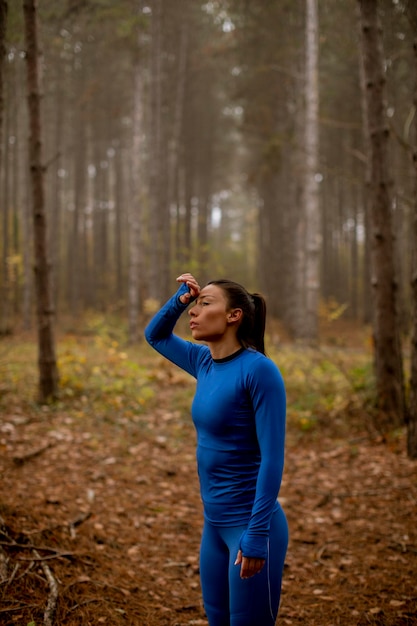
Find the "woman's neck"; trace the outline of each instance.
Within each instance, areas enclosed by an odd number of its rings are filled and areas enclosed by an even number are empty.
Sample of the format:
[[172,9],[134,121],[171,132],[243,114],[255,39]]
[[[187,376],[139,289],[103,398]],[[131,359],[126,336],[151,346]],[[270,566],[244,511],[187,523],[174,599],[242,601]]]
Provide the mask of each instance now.
[[238,342],[235,336],[232,340],[228,341],[223,340],[220,342],[209,342],[208,345],[211,355],[213,359],[223,359],[233,354],[241,349],[242,345]]

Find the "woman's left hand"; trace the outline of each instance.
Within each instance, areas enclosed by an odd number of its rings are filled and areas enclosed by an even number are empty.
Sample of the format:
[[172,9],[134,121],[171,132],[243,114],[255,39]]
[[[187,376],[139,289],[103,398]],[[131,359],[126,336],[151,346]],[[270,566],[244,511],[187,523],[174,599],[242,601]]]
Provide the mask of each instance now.
[[200,291],[200,287],[198,282],[192,274],[188,273],[184,273],[177,278],[177,282],[182,282],[186,284],[189,290],[188,292],[183,294],[179,299],[184,304],[189,304],[193,300],[198,297]]
[[235,565],[241,565],[240,576],[242,579],[249,578],[261,571],[265,563],[264,559],[249,557],[244,557],[241,550],[239,550],[235,563]]

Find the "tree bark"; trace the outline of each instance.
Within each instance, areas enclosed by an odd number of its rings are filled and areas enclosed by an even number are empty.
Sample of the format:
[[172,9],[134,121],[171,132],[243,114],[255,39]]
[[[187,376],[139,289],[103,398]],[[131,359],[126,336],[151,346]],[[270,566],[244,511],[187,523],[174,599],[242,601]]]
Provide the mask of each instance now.
[[129,226],[128,233],[129,262],[128,285],[128,308],[129,330],[129,343],[134,345],[138,340],[139,332],[138,325],[140,305],[140,282],[143,278],[143,252],[141,239],[143,224],[143,204],[144,198],[143,189],[144,185],[143,166],[143,121],[144,93],[143,66],[138,57],[135,62],[134,79],[133,112],[131,181],[132,191],[128,212],[128,222]]
[[6,35],[6,28],[8,9],[8,5],[7,0],[0,0],[0,171],[1,173],[2,161],[3,139],[3,123],[4,101],[3,92],[4,94],[4,61],[6,53],[5,41]]
[[[189,45],[188,40],[188,31],[189,27],[188,22],[185,18],[186,13],[183,13],[183,18],[180,30],[180,38],[178,44],[178,67],[174,105],[172,131],[172,135],[170,143],[168,169],[168,188],[167,195],[169,203],[176,206],[176,232],[175,245],[172,256],[178,262],[181,258],[181,242],[180,225],[181,221],[179,208],[181,203],[180,182],[180,168],[182,148],[181,145],[181,138],[183,134],[183,127],[185,98],[187,63],[187,58]],[[175,267],[180,273],[183,266],[181,263]],[[182,9],[184,12],[184,5]]]
[[118,303],[121,303],[125,291],[123,285],[123,270],[124,266],[123,262],[124,226],[124,221],[125,215],[124,210],[124,178],[123,155],[123,149],[119,143],[116,151],[115,158],[115,222],[114,245],[115,271],[116,281],[114,295]]
[[[9,333],[11,329],[10,304],[11,279],[10,272],[10,260],[11,254],[10,247],[10,211],[11,201],[10,194],[11,162],[8,146],[2,143],[6,148],[3,161],[3,169],[1,178],[2,184],[0,188],[0,203],[2,214],[1,226],[2,234],[2,243],[1,266],[0,274],[2,278],[1,283],[0,326],[0,333],[5,334]],[[10,132],[11,118],[11,107],[7,107],[3,120],[2,125],[3,134],[8,137]],[[6,90],[3,86],[3,92],[6,96],[6,101],[13,100],[13,94],[12,77],[9,76],[9,80],[6,81]]]
[[86,150],[87,140],[85,131],[86,129],[83,119],[84,115],[84,105],[78,105],[75,120],[76,135],[77,139],[73,146],[74,156],[74,209],[70,218],[72,222],[68,225],[67,256],[67,272],[68,302],[71,313],[74,317],[79,317],[81,304],[80,297],[82,292],[81,283],[83,273],[81,263],[83,257],[81,249],[82,244],[81,239],[81,232],[82,214],[86,196],[86,173],[87,169],[86,156]]
[[52,304],[51,289],[51,275],[47,249],[47,227],[45,209],[44,178],[44,169],[42,160],[41,124],[40,101],[39,52],[38,41],[36,0],[23,0],[27,70],[27,91],[30,133],[29,142],[29,152],[31,179],[32,203],[32,209],[34,228],[34,260],[38,329],[39,400],[43,402],[57,396],[58,377],[53,326],[54,313]]
[[25,331],[31,329],[33,323],[31,315],[33,295],[33,275],[31,271],[31,262],[33,247],[33,239],[31,213],[29,171],[25,177],[24,194],[22,212],[22,236],[23,258],[23,274],[22,297],[22,325]]
[[162,9],[161,0],[153,0],[152,5],[150,69],[151,69],[150,102],[151,107],[150,114],[150,171],[149,175],[150,185],[150,253],[149,276],[149,293],[152,299],[159,301],[162,299],[162,291],[161,287],[162,273],[165,269],[162,265],[162,246],[164,231],[164,225],[162,221],[163,210],[162,205],[162,188],[161,181],[163,180],[162,163],[162,63],[163,56],[162,39]]
[[405,402],[401,347],[398,328],[397,309],[397,288],[394,259],[394,240],[392,228],[392,217],[388,155],[388,146],[389,132],[385,110],[385,75],[383,62],[382,35],[378,15],[378,0],[359,0],[361,35],[361,52],[363,57],[368,127],[367,134],[369,145],[370,178],[371,182],[370,191],[369,221],[371,230],[371,263],[373,302],[374,351],[377,397],[377,406],[380,412],[379,419],[379,427],[383,430],[403,424],[405,416]]
[[[0,194],[0,201],[3,201],[3,242],[1,276],[2,278],[2,287],[1,291],[2,301],[0,327],[0,333],[7,332],[9,323],[8,305],[9,297],[9,282],[8,253],[8,203],[9,199],[6,190],[7,177],[5,172],[4,196]],[[4,63],[6,52],[5,42],[8,7],[6,0],[0,0],[0,182],[2,178],[3,154],[3,130],[4,108]]]
[[[362,279],[365,286],[372,284],[370,251],[371,249],[371,240],[370,235],[371,227],[370,223],[371,185],[372,176],[370,159],[369,156],[371,151],[369,134],[368,133],[369,124],[368,117],[368,110],[366,94],[366,81],[364,63],[364,57],[361,53],[359,60],[359,79],[361,90],[362,138],[366,159],[364,177],[363,196],[365,241],[364,254],[363,274]],[[369,290],[364,288],[363,305],[363,313],[362,320],[364,324],[372,324],[372,295],[370,298]]]
[[316,341],[318,336],[318,309],[320,290],[320,272],[321,226],[318,184],[317,180],[318,166],[319,132],[318,120],[319,108],[318,59],[319,55],[318,46],[318,11],[317,0],[306,0],[306,62],[305,101],[306,105],[305,124],[305,149],[306,153],[304,193],[304,208],[306,216],[306,310],[304,336],[308,341]]
[[415,34],[414,45],[414,58],[415,64],[414,83],[414,131],[413,154],[413,162],[415,173],[414,205],[413,209],[412,232],[412,240],[414,244],[412,247],[412,269],[411,273],[412,301],[412,321],[411,358],[410,387],[410,392],[409,411],[407,423],[407,452],[409,457],[413,459],[417,459],[417,123],[416,119],[417,111],[417,8],[414,3],[409,2],[408,11],[408,16],[412,25]]
[[[64,95],[64,90],[59,90],[57,99],[50,111],[51,118],[54,118],[53,141],[51,148],[53,149],[54,159],[49,176],[49,182],[47,176],[47,190],[49,186],[49,201],[50,213],[47,212],[49,229],[48,230],[48,243],[51,262],[51,276],[52,294],[54,309],[57,310],[60,299],[61,286],[60,275],[61,258],[60,254],[61,234],[61,227],[63,219],[62,200],[62,179],[57,175],[63,163],[63,160],[60,152],[63,141],[63,132],[66,127],[65,120],[65,109],[66,101]],[[58,84],[59,81],[59,74],[62,68],[60,64],[54,67],[55,79]]]

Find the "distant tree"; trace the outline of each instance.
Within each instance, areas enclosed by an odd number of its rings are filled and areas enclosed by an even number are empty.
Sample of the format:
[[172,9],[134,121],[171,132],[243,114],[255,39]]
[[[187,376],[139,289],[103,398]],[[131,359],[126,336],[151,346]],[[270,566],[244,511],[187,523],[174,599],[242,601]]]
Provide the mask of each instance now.
[[318,310],[320,291],[320,256],[322,235],[319,190],[317,181],[319,157],[319,78],[318,74],[319,54],[319,36],[318,7],[317,0],[306,0],[305,75],[305,95],[304,144],[305,154],[303,194],[302,195],[305,226],[305,267],[300,269],[303,273],[303,280],[298,281],[301,287],[300,300],[303,305],[301,309],[304,314],[300,327],[296,329],[298,335],[310,341],[315,341],[318,337]]
[[413,153],[414,175],[414,200],[412,226],[412,269],[411,273],[412,297],[412,324],[411,357],[410,394],[409,409],[409,413],[407,417],[407,451],[410,458],[417,459],[417,122],[416,118],[417,114],[417,7],[414,0],[409,0],[407,4],[407,14],[414,32],[414,58],[415,62],[414,79],[414,130]]
[[392,210],[390,190],[391,182],[389,173],[388,154],[389,129],[387,123],[385,99],[385,77],[381,27],[378,15],[378,0],[359,0],[361,39],[361,52],[363,60],[367,114],[370,169],[370,190],[369,223],[370,227],[372,287],[373,295],[374,352],[377,396],[377,402],[380,413],[380,425],[383,429],[403,424],[405,416],[405,402],[401,347],[399,335],[397,304],[397,284],[394,259],[394,243],[392,223]]
[[[5,42],[8,7],[6,0],[0,0],[0,181],[2,180],[3,152],[3,129],[4,107],[4,63],[6,52]],[[2,262],[1,273],[2,281],[2,302],[0,328],[0,332],[4,332],[7,330],[8,318],[7,312],[8,290],[8,264],[7,255],[8,243],[7,239],[8,235],[7,231],[8,213],[8,209],[6,203],[7,197],[0,197],[0,201],[4,201],[3,214],[3,239]]]
[[296,275],[304,277],[305,263],[304,258],[299,259],[298,266],[303,268],[300,272],[296,271],[296,254],[305,252],[305,238],[302,234],[302,244],[297,246],[297,229],[302,230],[300,193],[305,153],[302,148],[303,112],[302,78],[303,74],[302,41],[305,18],[305,2],[299,1],[266,2],[258,1],[243,3],[238,0],[230,4],[234,7],[232,18],[236,26],[234,38],[236,49],[234,64],[230,71],[235,89],[235,102],[242,111],[240,130],[245,150],[240,165],[246,176],[247,186],[256,201],[258,215],[257,228],[252,231],[256,238],[256,269],[257,283],[267,297],[270,314],[285,320],[294,329],[298,305],[294,297],[296,290]]
[[[408,455],[412,458],[417,458],[417,124],[415,124],[416,129],[413,155],[413,159],[415,167],[416,185],[416,189],[414,199],[413,222],[413,237],[414,245],[412,267],[412,332],[411,355],[410,397],[409,410],[407,429],[408,430],[407,443]],[[417,38],[414,46],[416,50],[416,79],[417,77]],[[417,111],[417,88],[416,86],[415,103],[415,108]]]
[[132,190],[129,202],[128,213],[128,222],[129,226],[128,235],[129,257],[128,292],[129,343],[133,344],[137,342],[139,335],[138,320],[139,322],[141,284],[144,278],[144,252],[143,248],[144,208],[144,177],[143,140],[144,132],[143,125],[145,100],[144,95],[144,67],[138,49],[135,53],[134,66],[134,78],[133,107],[131,184]]
[[[322,244],[308,235],[303,197],[307,151],[304,118],[306,97],[305,82],[306,0],[208,2],[204,0],[118,0],[42,0],[39,4],[46,97],[42,102],[46,205],[54,298],[58,311],[70,312],[77,321],[87,308],[129,307],[129,277],[135,277],[139,298],[139,319],[145,297],[164,299],[176,273],[188,265],[203,281],[214,273],[228,274],[265,292],[271,316],[280,317],[293,332],[298,311],[305,326],[307,315],[294,296],[298,290],[303,299],[321,297],[324,312],[336,302],[346,307],[346,315],[361,319],[370,293],[364,270],[368,251],[363,184],[364,144],[361,133],[361,109],[354,27],[356,18],[350,3],[330,0],[319,2],[320,22],[319,86],[320,90],[319,139],[320,153],[313,182],[316,190],[307,192],[305,200],[315,203],[319,191]],[[31,303],[31,230],[26,219],[29,178],[22,135],[27,125],[27,111],[20,105],[24,83],[22,50],[22,4],[9,2],[4,115],[3,163],[0,210],[0,288],[5,292],[5,268],[10,268],[8,317],[4,297],[0,302],[3,319],[17,320],[22,311],[27,321]],[[396,181],[394,229],[402,245],[398,272],[404,324],[409,319],[411,162],[397,138],[411,127],[411,52],[402,1],[392,10],[392,0],[381,0],[381,19],[393,25],[384,31],[390,123],[398,132],[391,133],[392,173]],[[133,269],[130,244],[136,228],[130,212],[140,200],[139,269]],[[138,34],[141,38],[141,85],[135,84],[134,56]],[[296,255],[302,267],[300,288],[296,289]],[[306,265],[316,274],[306,289]],[[139,132],[137,114],[143,117]],[[317,258],[321,265],[317,283]]]
[[3,140],[3,123],[4,103],[4,99],[3,95],[4,91],[4,63],[6,52],[5,42],[6,34],[6,28],[8,7],[7,0],[0,0],[0,171],[1,173],[2,162]]
[[149,232],[150,240],[149,279],[149,292],[152,299],[161,300],[164,292],[163,285],[168,268],[164,264],[167,252],[164,247],[166,229],[169,218],[164,201],[165,197],[165,184],[160,183],[166,179],[166,163],[163,150],[165,126],[163,122],[163,96],[165,61],[165,24],[162,0],[152,0],[150,68],[150,117],[149,148],[150,152],[149,165],[150,197],[150,219]]
[[58,377],[53,326],[54,313],[52,302],[50,272],[47,245],[47,230],[44,193],[44,165],[42,161],[42,142],[41,129],[39,55],[36,0],[23,0],[24,23],[26,50],[27,72],[27,94],[30,132],[29,141],[29,152],[31,179],[33,221],[34,227],[34,261],[37,313],[38,331],[39,398],[42,402],[57,396]]

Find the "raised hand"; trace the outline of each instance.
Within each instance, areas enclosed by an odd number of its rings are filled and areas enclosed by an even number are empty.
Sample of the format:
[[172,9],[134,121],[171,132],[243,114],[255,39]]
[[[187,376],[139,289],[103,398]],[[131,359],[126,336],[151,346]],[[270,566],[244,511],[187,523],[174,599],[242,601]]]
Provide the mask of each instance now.
[[187,304],[196,298],[197,298],[200,292],[200,287],[197,281],[193,275],[189,273],[185,273],[176,278],[177,282],[182,282],[186,284],[189,290],[189,292],[182,294],[179,299],[183,304]]

